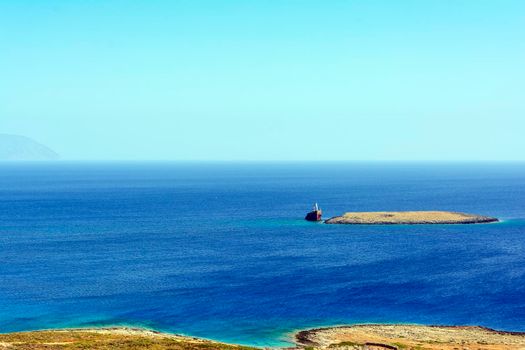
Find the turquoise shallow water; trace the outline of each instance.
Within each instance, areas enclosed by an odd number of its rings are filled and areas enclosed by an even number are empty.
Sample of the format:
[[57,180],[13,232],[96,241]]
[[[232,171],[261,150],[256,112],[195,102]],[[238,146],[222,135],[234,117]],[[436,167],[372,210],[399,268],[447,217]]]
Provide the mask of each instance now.
[[[314,326],[361,322],[390,322],[436,324],[477,324],[500,329],[525,331],[525,164],[305,163],[290,164],[180,163],[7,163],[0,166],[0,328],[2,332],[46,328],[103,325],[135,325],[232,342],[257,345],[282,345],[291,330]],[[319,201],[327,217],[347,211],[391,210],[455,210],[496,216],[504,219],[502,223],[481,225],[345,226],[309,223],[301,220],[314,201]]]

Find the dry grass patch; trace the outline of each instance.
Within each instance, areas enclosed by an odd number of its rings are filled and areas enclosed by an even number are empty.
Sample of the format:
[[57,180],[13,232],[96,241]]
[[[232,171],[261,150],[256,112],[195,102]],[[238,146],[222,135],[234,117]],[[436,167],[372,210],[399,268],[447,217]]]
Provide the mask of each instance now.
[[112,328],[110,329],[82,329],[41,331],[0,334],[0,349],[27,350],[78,350],[82,349],[105,350],[114,349],[137,350],[147,349],[158,350],[209,350],[213,349],[222,350],[249,350],[253,348],[227,344],[194,338],[155,332],[141,329],[121,328]]

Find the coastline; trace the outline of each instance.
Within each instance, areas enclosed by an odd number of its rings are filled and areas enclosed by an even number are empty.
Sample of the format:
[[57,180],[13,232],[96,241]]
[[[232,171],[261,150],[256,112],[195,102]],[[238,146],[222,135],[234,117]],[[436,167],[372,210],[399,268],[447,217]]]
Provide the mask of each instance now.
[[331,217],[323,222],[327,224],[366,225],[406,225],[429,224],[478,224],[499,222],[498,218],[474,214],[470,214],[458,212],[442,211],[403,211],[401,212],[347,212],[340,216]]
[[[388,349],[401,350],[445,350],[464,349],[509,350],[525,349],[525,332],[503,331],[480,326],[392,324],[357,324],[353,325],[340,325],[299,330],[290,334],[295,345],[288,347],[270,347],[274,349],[303,350],[325,349],[384,350]],[[196,337],[164,332],[146,328],[113,326],[107,327],[71,328],[40,330],[0,334],[0,349],[47,349],[60,350],[81,348],[88,349],[160,349],[195,350],[206,349],[229,350],[253,350],[262,348],[227,343]]]
[[157,349],[198,350],[202,349],[235,350],[253,350],[258,348],[248,346],[226,343],[208,339],[159,331],[147,328],[122,326],[108,326],[106,327],[68,328],[56,329],[50,329],[5,333],[0,333],[0,349],[14,349],[18,350],[35,349],[55,350],[70,349],[134,349]]
[[479,326],[443,325],[386,324],[358,324],[354,325],[345,325],[330,327],[323,327],[300,331],[295,334],[295,341],[304,348],[323,349],[350,349],[363,350],[367,349],[382,350],[386,349],[441,350],[473,349],[496,350],[512,350],[525,349],[525,332],[505,331]]

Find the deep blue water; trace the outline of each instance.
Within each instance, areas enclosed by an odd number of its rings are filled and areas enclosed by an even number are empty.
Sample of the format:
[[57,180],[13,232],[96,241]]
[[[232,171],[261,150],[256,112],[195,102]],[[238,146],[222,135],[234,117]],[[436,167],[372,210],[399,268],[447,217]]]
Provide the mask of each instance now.
[[[525,163],[462,164],[372,163],[295,164],[175,163],[0,163],[0,332],[60,327],[125,324],[145,326],[167,331],[253,345],[278,345],[295,329],[323,325],[360,322],[393,322],[435,324],[477,324],[500,329],[525,331]],[[309,223],[301,220],[314,201],[319,202],[327,217],[347,211],[392,210],[455,210],[496,216],[504,219],[503,223],[478,225],[352,226]]]

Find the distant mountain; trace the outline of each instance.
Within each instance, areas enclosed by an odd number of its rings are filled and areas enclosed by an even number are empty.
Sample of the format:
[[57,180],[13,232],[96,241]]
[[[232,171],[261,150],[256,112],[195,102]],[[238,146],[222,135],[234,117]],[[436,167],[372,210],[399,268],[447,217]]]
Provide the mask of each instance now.
[[59,158],[58,154],[49,148],[41,144],[30,138],[24,136],[4,134],[0,134],[0,160],[54,160]]

